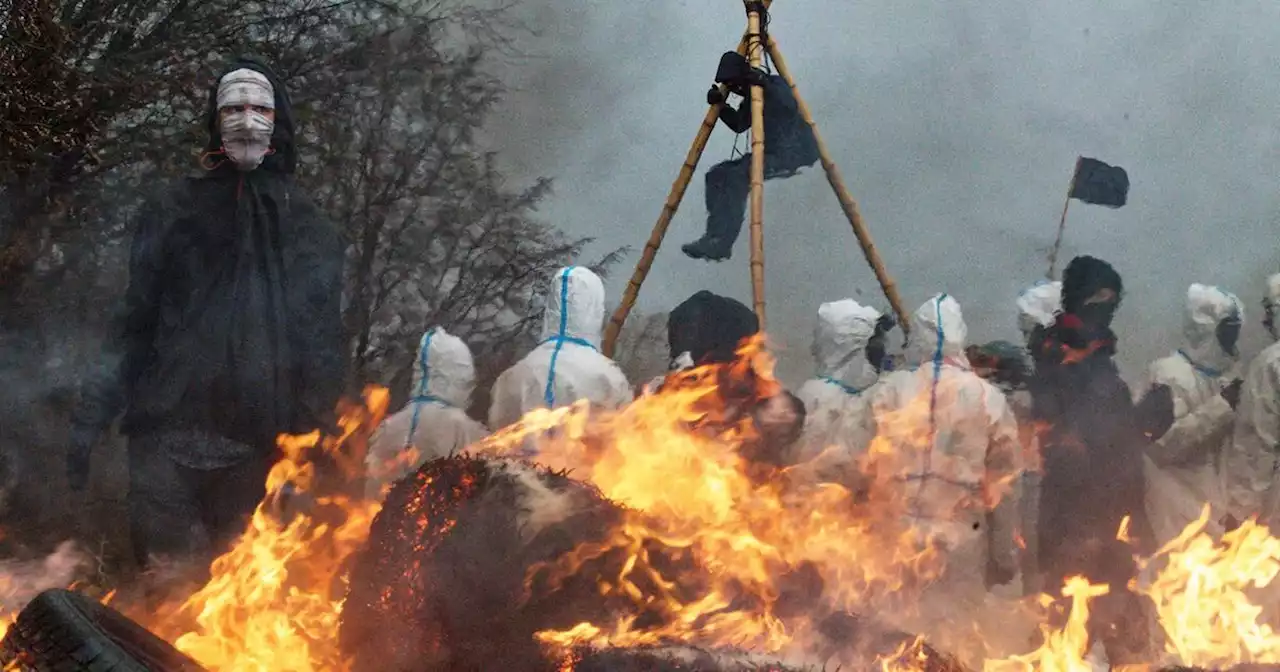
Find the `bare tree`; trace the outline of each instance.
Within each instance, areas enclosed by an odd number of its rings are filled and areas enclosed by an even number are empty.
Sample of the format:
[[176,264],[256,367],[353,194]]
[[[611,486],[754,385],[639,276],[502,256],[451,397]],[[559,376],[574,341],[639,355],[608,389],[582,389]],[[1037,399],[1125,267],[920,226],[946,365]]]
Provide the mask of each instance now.
[[667,327],[668,314],[664,312],[644,315],[635,315],[627,322],[619,336],[615,351],[615,358],[630,382],[634,385],[643,385],[655,377],[665,374],[669,366]]

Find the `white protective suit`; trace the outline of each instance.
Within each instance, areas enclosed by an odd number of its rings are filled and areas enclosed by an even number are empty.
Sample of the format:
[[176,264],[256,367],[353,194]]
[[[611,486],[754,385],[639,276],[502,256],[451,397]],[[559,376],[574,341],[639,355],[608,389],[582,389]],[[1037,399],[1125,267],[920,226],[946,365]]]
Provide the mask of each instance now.
[[368,472],[366,493],[371,497],[378,497],[385,486],[416,470],[424,462],[459,452],[487,435],[486,428],[465,413],[475,386],[475,370],[471,352],[462,340],[438,327],[428,330],[422,337],[411,386],[412,398],[404,408],[385,419],[371,438],[367,464]]
[[[1031,421],[1032,402],[1028,390],[1016,390],[1008,395],[1008,400],[1019,423],[1021,444],[1024,450],[1023,464],[1025,471],[1022,479],[1020,497],[1020,531],[1025,544],[1022,554],[1021,568],[1023,575],[1024,593],[1030,595],[1043,592],[1038,560],[1039,538],[1039,507],[1041,475],[1040,445]],[[1037,328],[1047,328],[1053,324],[1061,309],[1061,282],[1041,280],[1021,292],[1016,300],[1019,328],[1023,336],[1023,343],[1027,345]]]
[[1156,385],[1166,385],[1171,388],[1174,404],[1174,422],[1165,434],[1148,447],[1144,460],[1146,484],[1145,507],[1157,544],[1162,545],[1176,537],[1189,524],[1198,518],[1205,503],[1213,505],[1208,531],[1216,534],[1222,530],[1217,524],[1225,514],[1217,461],[1232,428],[1234,413],[1221,391],[1236,375],[1237,357],[1225,351],[1218,341],[1216,330],[1221,321],[1233,317],[1243,320],[1243,310],[1237,296],[1215,287],[1193,283],[1187,291],[1182,348],[1155,362],[1149,367],[1147,390]]
[[1042,280],[1021,292],[1016,301],[1018,312],[1018,322],[1024,343],[1028,342],[1036,327],[1046,328],[1052,324],[1061,310],[1061,297],[1062,283],[1058,281],[1051,281]]
[[587,268],[570,266],[556,272],[549,291],[544,317],[541,343],[523,359],[500,375],[493,387],[488,426],[496,431],[517,421],[526,413],[537,408],[553,408],[570,405],[581,399],[612,409],[628,404],[634,398],[628,381],[617,364],[599,352],[605,308],[605,292],[601,279]]
[[879,374],[866,357],[867,345],[875,333],[877,322],[882,316],[878,310],[862,305],[851,299],[823,303],[819,308],[812,349],[816,365],[816,377],[803,384],[796,393],[806,409],[804,433],[797,445],[798,451],[792,460],[796,462],[808,461],[830,449],[838,453],[840,462],[851,461],[864,451],[871,437],[852,429],[856,426],[843,420],[847,417],[865,415],[866,397],[864,393],[878,380]]
[[[1219,465],[1226,510],[1238,520],[1242,521],[1253,515],[1263,514],[1274,521],[1280,494],[1273,486],[1280,463],[1276,458],[1280,450],[1280,334],[1273,331],[1272,335],[1277,341],[1263,350],[1251,363],[1245,376],[1231,441],[1223,452]],[[1268,278],[1266,301],[1280,319],[1280,273]]]
[[[955,633],[946,631],[955,623],[978,623],[986,609],[985,569],[989,560],[1004,571],[1016,575],[1015,529],[1017,516],[1016,483],[1022,468],[1017,423],[1003,393],[971,371],[964,353],[967,330],[958,302],[941,293],[916,310],[906,354],[909,368],[888,374],[870,392],[877,434],[892,444],[874,446],[870,464],[878,481],[900,490],[889,495],[905,505],[908,525],[947,547],[947,567],[941,580],[927,588],[921,598],[920,621],[902,624],[936,642],[954,638]],[[988,503],[998,496],[1000,504],[988,515]]]

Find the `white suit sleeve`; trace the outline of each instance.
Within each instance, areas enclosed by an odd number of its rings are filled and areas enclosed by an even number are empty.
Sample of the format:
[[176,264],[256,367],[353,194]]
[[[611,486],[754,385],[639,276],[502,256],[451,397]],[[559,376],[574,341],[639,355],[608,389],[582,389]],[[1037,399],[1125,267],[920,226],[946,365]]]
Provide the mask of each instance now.
[[1251,394],[1247,395],[1247,406],[1242,404],[1240,413],[1249,415],[1258,437],[1259,444],[1276,453],[1280,453],[1280,362],[1274,362],[1269,364]]
[[488,421],[488,426],[497,429],[502,429],[514,423],[522,417],[521,400],[521,393],[518,368],[520,363],[499,375],[492,388]]
[[1194,386],[1194,381],[1182,380],[1183,376],[1175,372],[1167,370],[1158,363],[1152,367],[1149,389],[1156,385],[1166,385],[1171,388],[1174,404],[1174,423],[1162,436],[1149,447],[1148,454],[1158,466],[1179,465],[1202,460],[1205,455],[1217,450],[1225,440],[1232,426],[1233,412],[1228,402],[1220,395],[1216,395],[1195,408],[1191,408],[1190,393]]

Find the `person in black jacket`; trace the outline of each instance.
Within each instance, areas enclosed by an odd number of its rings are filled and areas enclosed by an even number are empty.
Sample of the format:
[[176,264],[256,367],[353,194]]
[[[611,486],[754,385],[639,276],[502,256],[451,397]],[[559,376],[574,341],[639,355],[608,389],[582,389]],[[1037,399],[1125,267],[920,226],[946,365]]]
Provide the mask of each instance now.
[[[719,120],[739,135],[751,128],[751,84],[761,85],[764,95],[765,179],[784,178],[796,174],[801,168],[813,165],[819,158],[816,135],[801,115],[794,93],[783,77],[754,70],[744,56],[736,52],[727,52],[722,56],[715,80],[743,98],[737,109],[728,106],[718,87],[713,86],[707,93],[708,104],[721,104]],[[751,153],[717,164],[707,172],[705,180],[705,198],[708,214],[705,234],[700,239],[681,247],[685,254],[695,259],[723,260],[731,257],[733,247],[740,233],[750,190]]]
[[1044,473],[1042,479],[1039,530],[1041,566],[1046,590],[1058,592],[1067,576],[1083,575],[1093,583],[1108,583],[1111,593],[1097,599],[1090,616],[1090,634],[1104,643],[1111,664],[1142,661],[1148,634],[1140,598],[1127,590],[1128,582],[1137,573],[1133,555],[1149,548],[1151,536],[1145,517],[1142,455],[1146,442],[1162,434],[1173,421],[1173,404],[1170,389],[1153,390],[1136,406],[1113,360],[1118,340],[1110,325],[1124,293],[1121,277],[1107,262],[1088,256],[1075,257],[1063,273],[1062,311],[1048,328],[1036,328],[1029,341],[1036,370],[1029,384],[1033,419],[1046,429],[1042,441]]
[[259,60],[244,56],[231,65],[208,92],[208,144],[201,162],[205,174],[178,182],[139,211],[129,264],[129,280],[123,307],[107,340],[102,366],[86,380],[74,415],[67,467],[71,488],[81,490],[88,479],[90,449],[123,410],[121,431],[129,438],[130,514],[135,554],[144,566],[153,556],[188,557],[211,552],[235,539],[264,493],[265,478],[277,455],[277,436],[329,428],[343,381],[345,352],[340,315],[344,248],[337,228],[305,197],[294,182],[297,137],[288,95],[276,75]]

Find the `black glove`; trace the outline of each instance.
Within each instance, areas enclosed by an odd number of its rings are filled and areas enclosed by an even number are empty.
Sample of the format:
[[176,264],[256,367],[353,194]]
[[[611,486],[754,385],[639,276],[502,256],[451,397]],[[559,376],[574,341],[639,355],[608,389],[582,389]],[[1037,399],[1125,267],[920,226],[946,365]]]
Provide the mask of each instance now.
[[70,489],[74,492],[82,492],[87,485],[90,469],[92,449],[98,438],[96,433],[78,428],[72,430],[71,442],[67,452],[66,459],[67,478]]
[[708,90],[706,98],[708,105],[720,105],[724,103],[726,99],[719,87],[714,85]]
[[1237,409],[1240,399],[1242,390],[1243,380],[1239,378],[1235,379],[1221,391],[1221,395],[1228,403],[1233,410]]
[[1161,438],[1174,423],[1174,405],[1172,391],[1169,386],[1162,384],[1153,385],[1135,409],[1141,431],[1154,440]]

